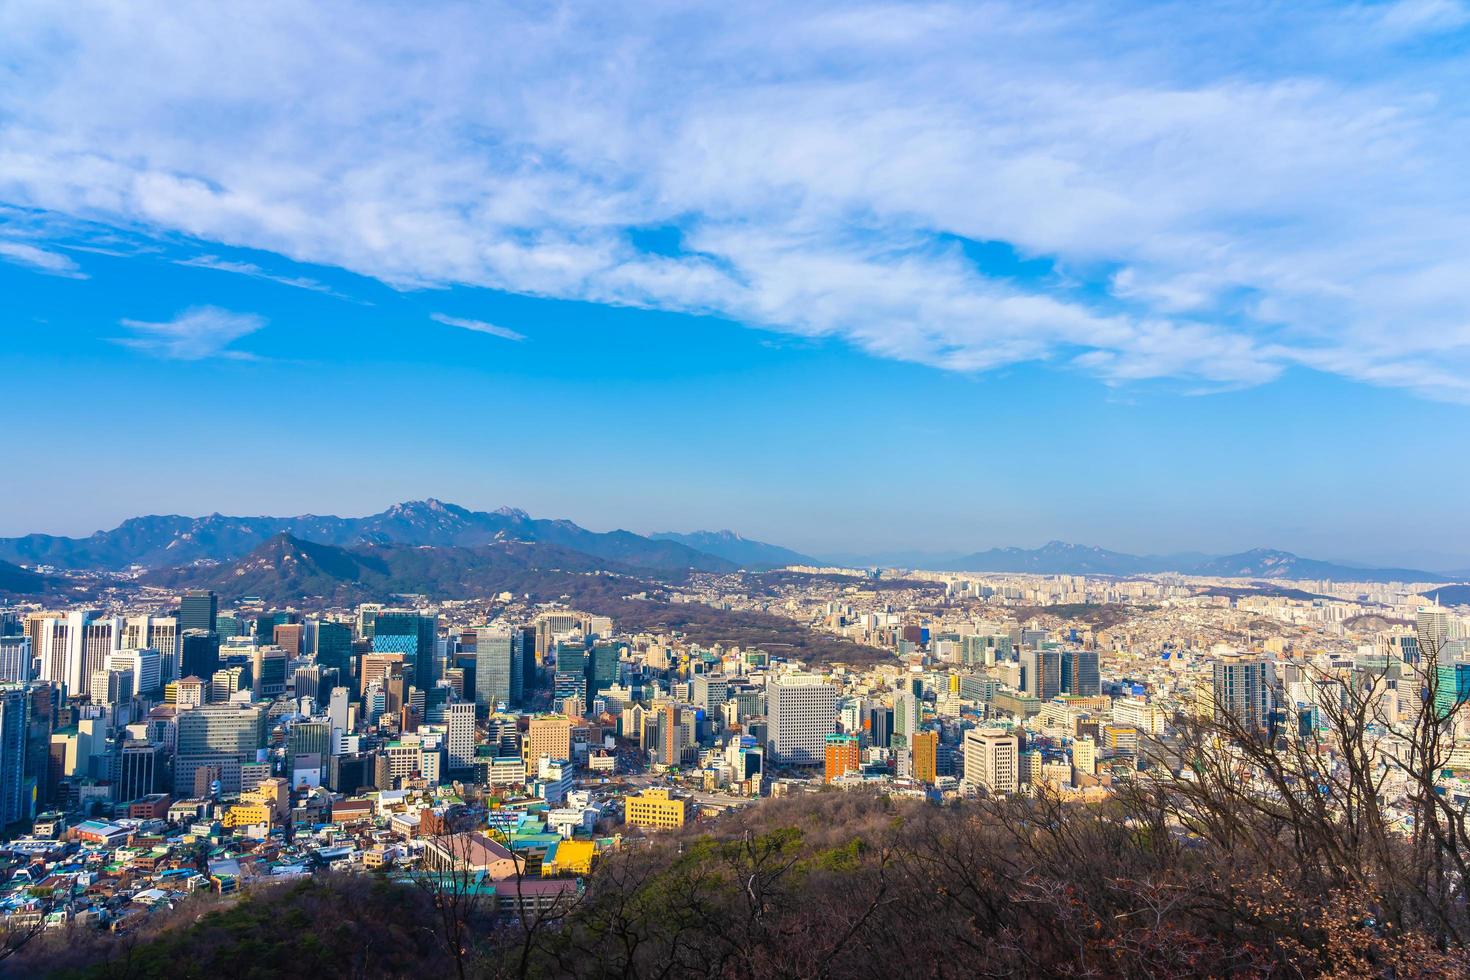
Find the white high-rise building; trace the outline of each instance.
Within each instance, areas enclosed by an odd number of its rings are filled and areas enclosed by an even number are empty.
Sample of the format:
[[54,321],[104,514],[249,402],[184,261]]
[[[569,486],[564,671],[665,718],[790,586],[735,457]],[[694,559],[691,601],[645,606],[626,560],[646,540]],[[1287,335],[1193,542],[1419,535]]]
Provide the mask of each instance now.
[[963,744],[964,780],[968,786],[995,794],[1015,793],[1019,787],[1019,739],[1015,734],[999,728],[979,728],[966,731]]
[[136,616],[127,618],[121,642],[121,649],[153,649],[159,654],[160,680],[164,683],[177,679],[177,671],[180,637],[177,620],[171,617]]
[[114,652],[108,656],[106,666],[108,670],[130,670],[134,681],[134,695],[160,691],[162,687],[161,658],[159,652],[150,648],[142,649],[125,649]]
[[33,669],[33,658],[31,638],[26,636],[0,636],[0,682],[28,683],[32,679]]
[[467,702],[451,703],[445,707],[446,737],[446,746],[448,766],[451,770],[470,768],[474,763],[476,742],[475,705]]
[[812,674],[791,674],[777,677],[769,683],[767,692],[768,743],[775,762],[790,765],[816,765],[824,760],[825,738],[836,731],[836,690],[820,676]]

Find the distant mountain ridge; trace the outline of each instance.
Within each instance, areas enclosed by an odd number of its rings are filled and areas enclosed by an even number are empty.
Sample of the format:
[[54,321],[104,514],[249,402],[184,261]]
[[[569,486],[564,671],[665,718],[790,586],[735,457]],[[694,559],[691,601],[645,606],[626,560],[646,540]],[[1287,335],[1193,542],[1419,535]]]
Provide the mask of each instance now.
[[1454,582],[1455,577],[1417,569],[1362,567],[1300,557],[1281,550],[1260,548],[1225,556],[1138,556],[1052,540],[1038,549],[998,548],[943,562],[935,571],[1011,572],[1041,574],[1085,574],[1123,576],[1172,572],[1186,575],[1211,577],[1366,582]]
[[506,541],[541,542],[611,561],[658,571],[693,570],[719,572],[734,570],[737,564],[677,542],[655,540],[627,531],[593,532],[566,520],[533,519],[524,511],[506,507],[492,512],[473,511],[431,498],[397,504],[380,513],[361,518],[309,515],[293,517],[233,517],[217,514],[196,518],[173,515],[132,518],[114,528],[81,539],[39,534],[0,539],[0,560],[72,570],[93,569],[122,570],[136,564],[151,568],[182,566],[199,561],[229,561],[247,554],[276,535],[286,534],[298,540],[338,546],[399,545],[473,548]]
[[731,530],[716,531],[672,532],[656,532],[649,535],[650,539],[676,542],[706,554],[717,556],[749,570],[765,570],[794,565],[819,565],[824,563],[815,558],[781,546],[746,538]]

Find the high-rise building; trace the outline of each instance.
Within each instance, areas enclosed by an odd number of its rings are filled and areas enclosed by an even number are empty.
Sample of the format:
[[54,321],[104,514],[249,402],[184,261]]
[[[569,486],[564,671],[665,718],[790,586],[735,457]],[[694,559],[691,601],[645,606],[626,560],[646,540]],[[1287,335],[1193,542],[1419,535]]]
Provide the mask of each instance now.
[[939,732],[932,730],[915,732],[911,740],[911,751],[912,757],[911,774],[916,781],[932,785],[936,781],[938,773],[938,758]]
[[1065,692],[1078,696],[1098,696],[1101,692],[1099,661],[1099,653],[1095,650],[1082,649],[1063,652],[1062,658],[1062,685]]
[[587,698],[589,702],[603,691],[617,683],[619,667],[619,648],[609,640],[597,640],[593,645],[588,655],[587,670]]
[[1022,667],[1022,688],[1023,692],[1044,702],[1056,697],[1061,691],[1061,659],[1059,651],[1044,649],[1023,649],[1020,660]]
[[836,690],[819,675],[807,674],[780,675],[770,682],[767,692],[768,732],[767,740],[774,761],[782,764],[803,766],[820,764],[824,759],[825,737],[834,732],[836,721]]
[[220,640],[213,632],[194,629],[184,630],[180,637],[179,677],[193,676],[208,679],[220,668]]
[[542,757],[558,760],[569,760],[571,756],[571,722],[567,717],[556,715],[531,717],[524,745],[524,752],[528,767],[533,769]]
[[20,685],[6,685],[0,688],[0,828],[33,815],[34,784],[27,781],[30,700],[26,688]]
[[146,616],[135,616],[126,619],[121,647],[125,649],[150,649],[156,651],[159,657],[160,684],[176,679],[179,662],[180,633],[176,619]]
[[829,783],[838,777],[850,772],[857,772],[861,767],[861,750],[858,736],[849,734],[832,734],[825,737],[824,744],[824,780]]
[[189,591],[181,598],[179,613],[177,619],[177,627],[180,633],[189,630],[199,630],[209,633],[217,632],[218,602],[216,594],[211,591]]
[[272,644],[284,650],[290,658],[295,658],[301,655],[303,647],[305,628],[302,623],[287,623],[274,626],[271,640]]
[[34,678],[34,658],[31,638],[23,635],[0,636],[0,682],[7,682],[25,684]]
[[511,629],[504,627],[488,627],[475,630],[476,646],[474,695],[476,704],[486,706],[493,714],[502,704],[512,706],[513,636]]
[[196,771],[202,767],[219,767],[223,792],[231,794],[240,792],[240,764],[254,762],[258,751],[264,747],[266,734],[266,707],[232,703],[228,704],[206,704],[180,713],[177,722],[177,742],[174,777],[175,793],[193,793]]
[[474,764],[477,735],[475,720],[475,704],[459,702],[446,705],[444,709],[446,732],[445,744],[447,765],[450,770],[462,770],[472,768]]
[[325,668],[337,668],[345,678],[350,670],[353,649],[351,629],[347,624],[328,621],[322,621],[317,624],[316,633],[315,662]]
[[587,648],[583,642],[557,642],[555,646],[555,668],[553,678],[553,697],[559,703],[569,698],[576,698],[584,704],[587,702],[588,686],[587,682],[589,657]]
[[890,746],[893,732],[895,713],[893,709],[881,704],[869,704],[867,711],[866,727],[868,731],[870,743],[875,747],[886,748]]
[[1232,718],[1245,729],[1254,731],[1265,727],[1269,718],[1271,695],[1266,662],[1264,658],[1236,654],[1223,656],[1213,663],[1213,704],[1216,719]]
[[146,648],[144,649],[123,649],[109,655],[106,665],[106,669],[118,671],[125,670],[130,671],[135,689],[130,693],[137,696],[151,695],[156,697],[162,690],[163,679],[160,652]]
[[404,656],[411,682],[423,689],[431,688],[437,679],[435,672],[435,657],[437,645],[437,617],[402,611],[379,611],[374,618],[372,648],[375,653],[398,653]]
[[521,707],[527,704],[537,684],[538,670],[538,656],[536,648],[536,630],[534,626],[519,626],[512,629],[511,700],[513,706]]
[[287,656],[286,651],[270,646],[256,647],[252,654],[252,677],[251,690],[256,700],[268,700],[279,696],[285,692]]
[[1019,738],[1005,729],[978,728],[966,731],[963,744],[964,780],[970,787],[996,794],[1015,793],[1019,787]]

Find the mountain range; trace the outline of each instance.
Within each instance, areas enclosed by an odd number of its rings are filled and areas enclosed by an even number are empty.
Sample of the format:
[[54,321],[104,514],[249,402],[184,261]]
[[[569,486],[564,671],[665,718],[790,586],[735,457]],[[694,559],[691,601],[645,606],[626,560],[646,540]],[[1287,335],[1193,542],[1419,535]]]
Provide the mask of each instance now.
[[[151,516],[128,519],[114,529],[79,538],[39,534],[0,539],[1,590],[17,594],[47,586],[18,565],[50,566],[69,571],[153,570],[233,562],[283,535],[303,546],[325,545],[356,552],[368,578],[398,579],[398,573],[372,564],[395,549],[492,549],[476,558],[462,556],[451,561],[479,571],[510,561],[523,568],[552,568],[579,573],[598,570],[660,575],[702,572],[761,571],[793,564],[893,565],[942,571],[1126,576],[1169,572],[1217,577],[1374,582],[1403,581],[1446,584],[1470,577],[1404,568],[1367,567],[1300,557],[1288,552],[1262,548],[1224,556],[1193,554],[1141,556],[1054,540],[1036,549],[996,548],[965,555],[954,552],[928,560],[919,553],[898,561],[848,556],[818,559],[778,545],[747,539],[732,531],[659,532],[645,536],[624,530],[596,533],[567,520],[536,519],[515,508],[479,512],[431,499],[396,504],[380,513],[358,518],[310,515],[293,517]],[[426,591],[428,585],[398,582],[409,591]],[[517,544],[538,546],[533,549],[504,547]],[[250,571],[231,570],[230,574],[249,576]]]
[[277,535],[286,534],[298,540],[338,546],[393,545],[471,548],[509,541],[534,542],[559,547],[609,561],[661,572],[689,570],[723,572],[739,567],[733,562],[673,540],[656,540],[627,531],[593,532],[568,521],[535,519],[512,507],[484,513],[430,499],[397,504],[380,513],[360,518],[308,515],[293,517],[233,517],[217,514],[196,518],[173,515],[131,518],[112,530],[81,538],[36,534],[0,540],[0,560],[75,570],[177,567],[199,561],[228,561],[241,557]]
[[1087,574],[1121,576],[1174,572],[1194,576],[1366,582],[1455,582],[1456,576],[1416,569],[1357,566],[1301,557],[1288,552],[1262,548],[1224,556],[1197,555],[1139,556],[1088,546],[1052,541],[1037,549],[997,548],[937,563],[934,571],[1027,572],[1038,574]]

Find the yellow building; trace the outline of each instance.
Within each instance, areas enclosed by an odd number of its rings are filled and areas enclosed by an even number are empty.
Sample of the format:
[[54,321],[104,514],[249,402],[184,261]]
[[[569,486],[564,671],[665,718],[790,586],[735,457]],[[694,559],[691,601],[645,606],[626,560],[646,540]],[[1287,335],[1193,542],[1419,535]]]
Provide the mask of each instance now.
[[933,785],[937,779],[937,754],[939,735],[937,731],[930,730],[915,733],[912,740],[912,772],[914,780]]
[[272,812],[270,806],[262,803],[239,803],[230,807],[223,816],[221,823],[224,828],[230,829],[270,823]]
[[630,796],[625,799],[625,821],[628,825],[648,829],[678,829],[684,826],[687,813],[687,801],[673,798],[668,789],[649,789],[636,796]]
[[541,874],[545,877],[561,874],[590,874],[596,847],[595,842],[582,840],[563,840],[556,845],[554,861],[542,863]]

